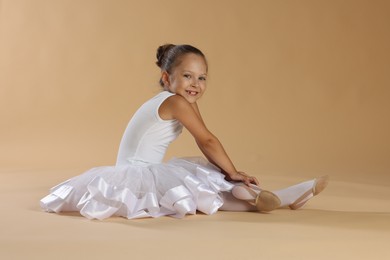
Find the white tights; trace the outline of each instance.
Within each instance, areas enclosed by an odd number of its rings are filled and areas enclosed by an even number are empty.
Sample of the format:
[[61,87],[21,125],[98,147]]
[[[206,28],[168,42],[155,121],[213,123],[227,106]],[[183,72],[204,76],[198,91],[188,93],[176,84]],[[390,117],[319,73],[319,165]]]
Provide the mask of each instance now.
[[[246,188],[242,187],[242,185],[236,185],[231,192],[222,192],[222,195],[224,202],[223,206],[218,210],[231,211],[257,211],[256,207],[247,202],[255,200],[255,196],[249,192]],[[272,192],[279,197],[281,203],[280,207],[285,207],[290,205],[303,195],[303,194],[312,189],[315,184],[315,180],[312,180],[304,182],[283,189]],[[261,192],[261,189],[255,186],[251,189],[257,193]],[[307,199],[313,195],[311,193]]]

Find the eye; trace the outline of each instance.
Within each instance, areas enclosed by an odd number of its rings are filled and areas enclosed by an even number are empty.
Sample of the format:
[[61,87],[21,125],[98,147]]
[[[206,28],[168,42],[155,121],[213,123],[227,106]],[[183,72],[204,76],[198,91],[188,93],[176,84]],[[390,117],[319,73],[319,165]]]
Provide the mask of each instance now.
[[192,78],[190,77],[192,76],[188,74],[184,74],[184,77],[188,79]]
[[199,80],[204,81],[206,81],[206,77],[199,77]]

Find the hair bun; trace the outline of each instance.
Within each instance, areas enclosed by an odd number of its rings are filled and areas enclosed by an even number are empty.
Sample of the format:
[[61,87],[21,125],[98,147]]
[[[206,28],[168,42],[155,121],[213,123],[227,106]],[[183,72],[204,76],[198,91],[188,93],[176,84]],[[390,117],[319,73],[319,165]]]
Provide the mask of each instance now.
[[166,44],[158,47],[156,55],[157,61],[156,60],[156,65],[161,68],[166,53],[176,45],[172,44]]

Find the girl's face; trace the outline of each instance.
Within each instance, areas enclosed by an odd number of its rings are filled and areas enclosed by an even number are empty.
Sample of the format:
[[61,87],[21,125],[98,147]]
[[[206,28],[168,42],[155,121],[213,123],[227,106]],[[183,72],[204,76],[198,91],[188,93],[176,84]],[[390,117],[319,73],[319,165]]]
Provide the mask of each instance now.
[[179,95],[183,97],[190,103],[195,103],[203,94],[206,89],[207,66],[203,57],[195,54],[187,54],[183,56],[180,64],[174,68],[171,74],[164,72],[162,76],[165,85],[164,89]]

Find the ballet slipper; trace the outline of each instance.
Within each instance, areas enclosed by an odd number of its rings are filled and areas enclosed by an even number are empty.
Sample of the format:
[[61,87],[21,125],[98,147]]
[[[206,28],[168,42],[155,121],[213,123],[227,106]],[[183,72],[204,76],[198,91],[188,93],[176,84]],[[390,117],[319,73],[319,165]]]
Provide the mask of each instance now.
[[[245,185],[239,185],[244,188],[255,198],[254,201],[247,200],[248,202],[249,203],[255,206],[259,212],[268,212],[273,210],[279,207],[281,203],[280,199],[273,193],[269,191],[265,190],[260,190],[257,186],[250,184],[251,188],[247,186]],[[252,188],[253,188],[259,191],[258,193],[255,192]]]
[[304,206],[309,199],[317,195],[321,192],[327,187],[328,183],[329,176],[324,176],[317,178],[314,183],[313,188],[307,191],[294,202],[290,205],[289,206],[290,209],[295,210],[296,210]]

